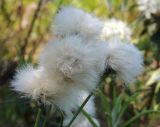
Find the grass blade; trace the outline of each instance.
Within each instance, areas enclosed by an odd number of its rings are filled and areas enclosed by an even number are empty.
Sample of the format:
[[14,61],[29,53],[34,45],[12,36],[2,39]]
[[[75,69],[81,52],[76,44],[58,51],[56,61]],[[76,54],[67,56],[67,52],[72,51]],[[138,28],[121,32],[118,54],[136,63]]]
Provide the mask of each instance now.
[[97,127],[96,123],[94,121],[90,116],[85,110],[82,110],[83,115],[85,115],[85,116],[92,125],[93,127]]

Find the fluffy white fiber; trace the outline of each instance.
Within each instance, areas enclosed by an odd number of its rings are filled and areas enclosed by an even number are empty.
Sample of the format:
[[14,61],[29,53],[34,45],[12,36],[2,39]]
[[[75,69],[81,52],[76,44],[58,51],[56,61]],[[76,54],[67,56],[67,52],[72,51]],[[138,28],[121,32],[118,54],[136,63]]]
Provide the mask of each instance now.
[[97,44],[97,42],[87,42],[89,41],[84,42],[79,36],[68,36],[62,39],[55,40],[52,42],[48,43],[48,44],[45,48],[40,57],[40,66],[43,66],[46,70],[48,74],[52,79],[56,81],[61,85],[66,85],[69,87],[73,87],[75,86],[86,90],[92,91],[96,86],[101,74],[103,73],[105,66],[104,68],[105,56],[106,50],[104,50],[105,46]]
[[109,19],[105,21],[103,26],[102,31],[100,37],[101,35],[102,40],[108,41],[109,40],[113,40],[111,39],[117,38],[123,41],[127,41],[125,42],[131,41],[131,36],[132,32],[131,30],[126,23],[120,20],[115,19],[113,18],[114,19]]
[[[83,90],[88,91],[93,91],[96,87],[97,83],[98,83],[103,72],[105,67],[104,68],[105,56],[106,50],[101,50],[107,47],[100,45],[96,42],[85,42],[78,36],[69,36],[61,39],[54,40],[48,43],[44,50],[41,54],[39,61],[39,68],[43,68],[40,72],[39,69],[35,69],[28,67],[19,71],[21,72],[16,74],[15,79],[12,83],[12,87],[17,91],[25,94],[26,97],[31,96],[31,98],[40,98],[42,102],[51,104],[53,103],[60,107],[66,114],[70,116],[72,114],[71,111],[76,108],[78,104],[77,99],[81,96],[81,92],[78,92]],[[36,96],[34,93],[36,90]],[[38,75],[38,78],[35,76]]]
[[[68,94],[69,91],[72,91],[72,89],[68,90],[68,87],[62,86],[57,83],[58,82],[52,79],[54,78],[51,78],[43,67],[36,68],[36,69],[32,67],[34,66],[28,65],[26,65],[26,66],[18,70],[15,76],[13,81],[11,82],[13,90],[14,90],[21,93],[23,98],[24,97],[31,98],[35,100],[39,100],[44,103],[46,104],[50,104],[57,100],[58,98],[58,100],[62,97]],[[72,107],[69,108],[71,109],[67,109],[67,106],[66,109],[67,110],[71,110]],[[66,90],[67,92],[64,91]]]
[[[106,68],[111,68],[117,72],[118,77],[122,79],[127,84],[133,81],[138,74],[142,71],[143,61],[141,54],[136,47],[131,44],[122,43],[118,41],[115,42],[110,40],[110,44],[98,39],[101,33],[102,27],[101,21],[87,13],[79,9],[76,9],[72,7],[66,7],[61,10],[57,15],[55,19],[55,33],[59,36],[55,39],[50,41],[46,46],[40,56],[38,63],[39,64],[37,68],[33,68],[31,65],[27,65],[27,66],[18,70],[13,81],[12,80],[11,84],[14,90],[21,93],[25,97],[29,97],[32,99],[42,100],[41,101],[46,104],[56,104],[60,109],[64,111],[67,116],[65,120],[65,124],[67,124],[73,115],[72,111],[77,109],[85,99],[89,92],[93,91],[96,87],[99,81],[101,76],[105,71]],[[87,119],[81,114],[75,122],[74,121],[73,127],[91,127],[91,126]],[[99,125],[97,120],[95,118],[95,109],[93,99],[91,99],[86,106],[85,109],[93,118],[95,122]]]
[[32,65],[27,65],[17,70],[16,76],[15,76],[13,81],[11,82],[13,89],[14,90],[23,94],[28,97],[31,97],[33,99],[38,99],[39,95],[40,97],[41,91],[41,69],[34,69]]
[[160,0],[137,0],[138,7],[140,11],[144,12],[146,18],[149,19],[150,19],[152,14],[160,13]]
[[119,78],[123,80],[126,84],[129,84],[133,82],[138,75],[142,72],[143,68],[143,58],[141,53],[133,44],[127,43],[121,43],[123,42],[116,40],[111,41],[113,42],[108,43],[107,58],[107,63],[106,61],[107,66],[113,68],[111,69],[115,70]]
[[66,36],[65,38],[61,39],[54,40],[48,43],[41,55],[39,61],[39,65],[44,67],[48,75],[48,78],[52,79],[55,82],[57,82],[57,87],[61,90],[57,91],[61,96],[57,96],[54,101],[59,107],[67,112],[67,114],[71,115],[71,109],[73,109],[78,106],[77,105],[77,99],[82,94],[78,92],[82,90],[89,91],[93,91],[96,87],[96,86],[100,79],[100,77],[104,71],[105,67],[106,46],[102,45],[104,44],[98,45],[100,44],[95,41],[96,42],[85,41],[79,36]]
[[83,10],[71,7],[62,7],[62,8],[56,16],[55,19],[54,30],[55,34],[60,36],[73,35],[80,35],[85,38],[87,39],[96,38],[100,34],[103,24],[99,19],[94,16],[83,11]]

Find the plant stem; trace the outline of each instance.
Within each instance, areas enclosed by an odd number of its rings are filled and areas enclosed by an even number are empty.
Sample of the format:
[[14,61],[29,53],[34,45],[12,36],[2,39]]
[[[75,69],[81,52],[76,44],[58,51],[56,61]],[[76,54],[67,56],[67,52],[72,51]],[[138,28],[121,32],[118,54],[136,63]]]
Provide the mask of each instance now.
[[44,121],[42,125],[42,127],[45,127],[50,114],[49,111],[45,117]]
[[43,122],[42,127],[46,127],[47,122],[50,117],[52,108],[51,104],[46,110],[47,113],[46,114],[45,118]]
[[71,125],[78,115],[82,110],[85,105],[92,96],[92,95],[95,93],[91,92],[82,104],[78,110],[75,114],[71,121],[69,123],[67,127],[70,127]]
[[96,123],[94,121],[91,117],[86,111],[82,109],[82,112],[83,114],[88,120],[92,125],[93,127],[97,127]]
[[42,112],[41,108],[38,108],[38,111],[35,123],[34,127],[38,127],[38,123],[39,123]]

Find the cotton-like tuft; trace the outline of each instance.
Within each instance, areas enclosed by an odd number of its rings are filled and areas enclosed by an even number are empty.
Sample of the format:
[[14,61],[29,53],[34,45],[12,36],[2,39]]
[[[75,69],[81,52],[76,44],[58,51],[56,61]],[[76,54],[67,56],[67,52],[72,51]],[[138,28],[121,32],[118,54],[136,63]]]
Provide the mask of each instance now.
[[104,45],[99,43],[95,41],[88,41],[84,42],[84,38],[83,40],[80,36],[66,36],[65,38],[61,39],[54,40],[49,42],[41,54],[39,62],[39,66],[41,66],[45,68],[45,74],[47,74],[47,79],[52,82],[51,83],[52,87],[51,88],[50,86],[48,91],[54,91],[55,95],[57,95],[53,100],[62,110],[66,112],[66,114],[70,116],[72,114],[71,111],[77,107],[77,99],[82,94],[78,91],[93,91],[96,87],[104,71],[105,67],[106,46],[107,44]]
[[78,36],[69,36],[62,39],[53,40],[47,44],[40,56],[38,69],[35,69],[30,66],[25,67],[25,69],[19,69],[18,73],[16,74],[15,78],[12,82],[12,86],[15,91],[22,93],[26,96],[33,99],[37,99],[46,104],[55,104],[69,116],[72,114],[72,110],[76,108],[78,104],[77,100],[80,96],[81,93],[79,91],[85,90],[86,91],[93,91],[96,87],[105,68],[105,62],[106,50],[104,50],[105,46],[101,45],[97,42],[84,42],[84,39]]
[[132,32],[131,30],[126,23],[120,20],[114,19],[109,19],[105,21],[102,29],[101,36],[100,34],[101,39],[106,41],[111,40],[115,38],[117,38],[123,41],[131,41],[131,36]]
[[92,15],[80,9],[79,9],[72,7],[63,7],[55,17],[54,29],[54,33],[62,37],[68,35],[79,35],[86,39],[97,38],[99,35],[101,31],[103,23],[102,25],[102,23],[99,19]]
[[142,11],[147,19],[150,19],[152,14],[160,13],[160,0],[137,0],[138,7],[140,11]]
[[27,66],[22,67],[24,68],[18,69],[13,81],[11,82],[13,90],[17,91],[23,94],[23,96],[30,97],[33,99],[38,99],[41,93],[41,89],[40,84],[41,86],[41,79],[40,81],[41,75],[41,69],[34,69],[32,65],[25,65]]
[[80,88],[83,89],[91,91],[95,88],[97,84],[100,79],[100,77],[103,72],[105,68],[104,64],[106,52],[107,51],[103,49],[106,47],[100,44],[101,43],[93,42],[84,42],[84,41],[81,37],[77,36],[69,36],[62,39],[55,40],[49,43],[48,44],[44,49],[40,57],[40,66],[42,66],[47,69],[46,70],[48,74],[52,79],[56,81],[61,85],[66,85],[69,87],[75,86]]
[[106,63],[108,68],[112,68],[117,74],[119,78],[123,80],[126,84],[132,83],[138,75],[142,72],[143,68],[143,59],[142,55],[138,49],[132,44],[127,43],[123,43],[120,41],[116,40],[109,43],[108,44],[107,56]]
[[[64,111],[69,114],[73,108],[74,108],[78,105],[77,104],[75,101],[77,98],[79,92],[75,93],[74,92],[76,89],[68,87],[68,86],[63,84],[59,84],[58,81],[53,78],[49,76],[45,69],[41,66],[38,67],[40,68],[33,68],[33,66],[29,65],[27,65],[20,69],[19,68],[14,78],[11,83],[11,86],[13,90],[18,92],[21,93],[21,96],[24,97],[30,98],[39,102],[39,101],[45,104],[55,104],[61,108]],[[71,103],[72,100],[75,103]],[[63,105],[64,107],[61,106]],[[65,102],[66,100],[66,104]],[[67,102],[68,100],[68,104]]]

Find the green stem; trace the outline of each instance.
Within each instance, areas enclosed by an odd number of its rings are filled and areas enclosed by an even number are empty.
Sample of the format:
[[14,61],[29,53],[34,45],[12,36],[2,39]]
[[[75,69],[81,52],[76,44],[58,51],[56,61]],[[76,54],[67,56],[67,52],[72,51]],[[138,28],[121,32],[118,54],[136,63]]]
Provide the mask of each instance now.
[[67,127],[70,127],[71,125],[74,121],[78,115],[82,110],[83,108],[92,96],[93,94],[93,92],[91,92],[82,104],[78,110],[75,114],[74,116],[69,123]]
[[42,127],[45,127],[48,119],[48,117],[46,116],[44,121]]
[[42,127],[45,127],[50,114],[49,111],[45,117],[44,121],[42,125]]
[[88,113],[84,110],[82,110],[83,115],[85,115],[85,116],[92,125],[93,127],[97,127],[96,123],[94,121]]
[[39,123],[42,112],[41,108],[38,108],[38,111],[35,123],[34,127],[38,127],[38,123]]
[[50,104],[49,108],[46,109],[46,113],[47,111],[45,118],[43,122],[42,127],[45,127],[49,118],[50,118],[51,113],[50,113],[52,109],[52,106]]

